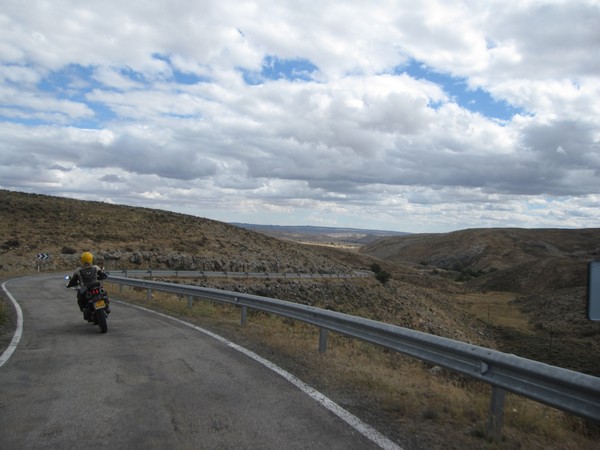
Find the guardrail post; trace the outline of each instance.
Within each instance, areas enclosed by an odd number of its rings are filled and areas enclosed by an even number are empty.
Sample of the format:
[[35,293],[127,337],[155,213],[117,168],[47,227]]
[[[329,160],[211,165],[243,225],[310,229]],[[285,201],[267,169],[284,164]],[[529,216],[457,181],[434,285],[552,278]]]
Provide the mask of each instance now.
[[[171,292],[196,298],[235,304],[242,307],[241,320],[243,326],[246,322],[248,308],[306,322],[319,328],[319,352],[325,352],[329,330],[372,343],[415,358],[433,363],[492,385],[488,423],[485,432],[491,439],[500,439],[503,426],[506,392],[512,392],[517,395],[526,396],[535,401],[596,422],[600,421],[600,378],[573,372],[562,368],[472,345],[400,327],[313,307],[269,298],[225,291],[217,293],[212,289],[139,279],[146,271],[135,271],[136,279],[115,277],[108,282],[130,286],[137,290],[147,289],[147,299],[152,300],[152,290]],[[490,365],[496,360],[502,369],[486,375],[491,369]],[[223,272],[209,272],[214,276]],[[309,276],[303,273],[302,278]]]
[[193,301],[194,297],[192,295],[188,295],[188,308],[191,309],[193,305]]
[[320,327],[319,332],[319,350],[320,354],[325,352],[327,347],[328,329]]
[[152,289],[148,288],[147,291],[147,301],[151,301],[152,297]]
[[242,306],[241,311],[241,325],[246,325],[247,321],[247,306]]
[[494,439],[500,439],[503,425],[504,408],[505,398],[505,390],[496,386],[492,386],[492,391],[488,429],[489,435]]

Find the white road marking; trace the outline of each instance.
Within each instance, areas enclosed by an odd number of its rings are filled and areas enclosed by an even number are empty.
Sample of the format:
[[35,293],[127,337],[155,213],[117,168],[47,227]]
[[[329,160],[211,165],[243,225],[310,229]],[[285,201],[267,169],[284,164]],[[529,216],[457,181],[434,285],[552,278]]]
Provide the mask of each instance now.
[[13,304],[15,308],[17,316],[17,323],[15,332],[11,341],[7,348],[0,357],[0,368],[4,365],[12,355],[16,348],[20,340],[22,335],[23,325],[23,318],[22,311],[19,304],[6,287],[6,282],[2,283],[2,288],[9,298]]
[[210,331],[180,319],[136,305],[124,302],[113,300],[115,302],[124,303],[129,306],[172,320],[209,336],[240,352],[273,371],[284,378],[338,417],[364,436],[381,447],[386,450],[402,450],[402,448],[395,443],[384,436],[376,430],[343,408],[327,397],[277,365],[253,352],[241,346],[236,344],[221,336]]
[[[209,336],[240,352],[278,374],[338,417],[361,434],[385,450],[403,450],[396,444],[327,397],[282,368],[251,351],[230,341],[223,337],[203,328],[177,318],[133,304],[112,300],[117,303],[124,303],[131,307],[172,320]],[[0,357],[0,368],[11,357],[21,339],[23,328],[23,315],[19,304],[6,287],[4,282],[2,288],[15,307],[17,315],[17,325],[14,336],[8,347]]]

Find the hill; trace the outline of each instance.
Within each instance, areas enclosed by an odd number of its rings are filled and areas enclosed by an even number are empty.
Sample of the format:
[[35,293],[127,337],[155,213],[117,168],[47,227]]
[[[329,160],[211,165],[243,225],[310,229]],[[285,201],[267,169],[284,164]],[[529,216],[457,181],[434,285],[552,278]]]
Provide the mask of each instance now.
[[71,269],[78,263],[79,253],[90,250],[107,270],[131,268],[164,268],[180,270],[333,273],[346,273],[354,269],[348,265],[322,256],[310,248],[291,242],[286,242],[228,224],[203,218],[157,210],[83,201],[40,195],[0,191],[0,270],[9,271],[30,270],[36,268],[38,252],[51,255],[44,270]]
[[589,261],[600,258],[600,229],[507,229],[471,229],[442,234],[424,234],[384,238],[362,247],[362,253],[396,263],[409,264],[415,267],[432,267],[460,275],[463,279],[477,277],[470,285],[482,289],[531,293],[586,285],[586,268]]
[[276,238],[300,242],[311,243],[343,247],[358,248],[364,244],[372,242],[382,237],[406,235],[410,233],[393,231],[349,228],[333,227],[303,226],[285,226],[263,225],[240,223],[233,223],[233,225],[259,232]]
[[[525,319],[526,326],[500,326],[496,319],[495,334],[499,348],[503,351],[600,376],[600,360],[597,356],[600,351],[600,323],[587,320],[587,274],[589,261],[600,259],[600,229],[470,229],[441,234],[426,234],[384,238],[363,247],[361,253],[398,265],[409,265],[420,273],[459,281],[474,302],[461,302],[469,305],[472,311],[479,309],[479,316],[493,322],[494,308],[504,307],[503,314],[510,308],[513,320],[519,314]],[[508,302],[485,303],[484,297],[491,293],[507,293]]]
[[[353,252],[278,239],[233,225],[198,217],[157,210],[6,191],[0,191],[0,273],[9,274],[27,273],[36,270],[38,253],[47,253],[51,257],[41,270],[71,270],[78,265],[81,251],[93,251],[97,261],[108,269],[159,269],[249,272],[310,273],[347,273],[357,270],[368,270],[374,261],[371,257]],[[450,304],[448,293],[461,289],[452,282],[436,279],[421,284],[403,280],[403,274],[409,277],[417,273],[409,267],[389,267],[397,278],[384,285],[372,278],[343,283],[327,283],[320,281],[259,280],[224,282],[216,279],[205,281],[215,287],[237,290],[320,306],[389,322],[408,327],[466,341],[488,344],[484,333],[465,325],[474,320]]]

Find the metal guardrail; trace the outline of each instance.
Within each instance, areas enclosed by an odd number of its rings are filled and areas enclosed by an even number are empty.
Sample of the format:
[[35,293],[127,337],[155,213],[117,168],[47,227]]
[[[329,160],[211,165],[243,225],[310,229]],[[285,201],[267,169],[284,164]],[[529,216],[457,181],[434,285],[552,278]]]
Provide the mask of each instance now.
[[369,272],[356,272],[345,274],[340,274],[298,273],[256,272],[240,272],[218,271],[203,271],[181,270],[110,270],[110,275],[122,275],[126,277],[133,277],[137,278],[150,277],[165,277],[188,278],[196,277],[239,278],[268,278],[305,279],[320,279],[324,278],[337,279],[341,279],[367,277],[373,274]]
[[146,289],[150,299],[153,290],[169,292],[188,297],[188,307],[193,304],[194,299],[207,299],[235,305],[242,307],[241,323],[246,324],[248,307],[254,309],[309,323],[320,328],[319,351],[325,352],[327,344],[327,334],[330,330],[387,348],[460,373],[489,384],[493,387],[488,428],[491,435],[499,436],[502,428],[505,391],[511,392],[585,418],[600,422],[600,378],[466,343],[364,318],[276,299],[209,288],[164,282],[118,277],[111,275],[107,282]]

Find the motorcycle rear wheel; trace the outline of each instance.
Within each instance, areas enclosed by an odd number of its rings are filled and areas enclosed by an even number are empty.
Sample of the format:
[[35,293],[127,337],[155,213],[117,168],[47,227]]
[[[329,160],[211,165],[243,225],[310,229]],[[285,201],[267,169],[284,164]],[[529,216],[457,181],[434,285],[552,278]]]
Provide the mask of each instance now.
[[103,334],[107,332],[107,315],[104,309],[101,309],[96,311],[96,316],[100,330]]

